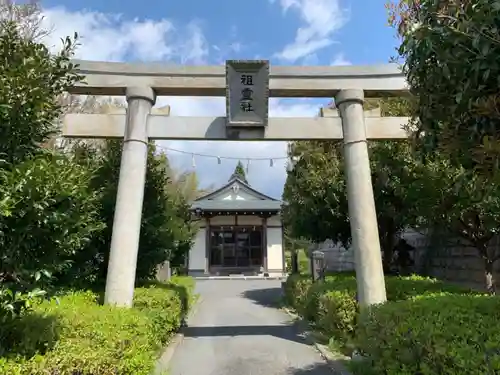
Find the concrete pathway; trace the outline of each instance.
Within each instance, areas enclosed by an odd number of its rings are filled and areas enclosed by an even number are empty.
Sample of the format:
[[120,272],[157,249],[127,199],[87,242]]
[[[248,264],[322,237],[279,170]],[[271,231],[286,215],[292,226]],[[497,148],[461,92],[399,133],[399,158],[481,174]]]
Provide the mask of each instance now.
[[183,342],[178,346],[170,363],[170,375],[282,375],[287,374],[332,375],[331,371],[317,351],[305,343],[297,327],[288,315],[274,307],[281,294],[281,282],[277,280],[198,280],[196,289],[202,298],[186,329]]

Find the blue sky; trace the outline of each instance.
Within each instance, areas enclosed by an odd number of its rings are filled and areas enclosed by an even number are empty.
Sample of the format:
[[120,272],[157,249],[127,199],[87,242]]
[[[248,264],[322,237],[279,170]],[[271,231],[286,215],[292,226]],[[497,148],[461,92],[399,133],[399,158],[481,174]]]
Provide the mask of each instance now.
[[[58,46],[60,37],[78,32],[82,38],[77,57],[94,60],[133,61],[160,61],[193,65],[221,64],[227,59],[242,59],[265,58],[277,65],[317,65],[374,64],[387,63],[393,54],[397,42],[386,21],[385,0],[220,0],[212,1],[190,0],[176,1],[86,0],[42,0],[46,25],[54,30],[46,42],[53,46]],[[188,153],[199,153],[240,158],[244,161],[253,157],[275,158],[286,155],[286,145],[268,142],[250,143],[217,143],[216,142],[162,142],[161,146],[184,150],[189,154],[168,152],[170,159],[180,169],[192,169],[192,156]],[[276,197],[281,195],[285,174],[284,162],[278,160],[271,169],[268,161],[250,163],[249,180],[254,187]],[[174,115],[224,115],[224,102],[222,98],[159,98],[158,106],[170,104]],[[318,108],[330,100],[286,100],[272,99],[270,107],[270,116],[313,116],[318,112]],[[197,171],[202,185],[220,185],[228,178],[236,162],[223,160],[221,166],[212,158],[195,157]]]

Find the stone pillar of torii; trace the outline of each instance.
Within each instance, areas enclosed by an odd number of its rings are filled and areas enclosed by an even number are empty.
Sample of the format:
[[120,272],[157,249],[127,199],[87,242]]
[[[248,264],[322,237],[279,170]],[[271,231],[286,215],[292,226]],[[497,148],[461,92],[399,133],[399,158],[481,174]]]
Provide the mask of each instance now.
[[[270,67],[267,60],[229,60],[225,66],[163,66],[159,65],[77,61],[80,73],[85,75],[85,81],[69,90],[73,94],[106,95],[126,95],[128,106],[126,113],[90,114],[69,114],[64,117],[63,136],[71,138],[120,138],[124,140],[105,293],[105,303],[127,307],[132,306],[139,241],[147,157],[147,145],[150,140],[288,141],[295,140],[343,140],[347,184],[348,204],[359,301],[362,306],[385,302],[386,295],[367,145],[367,139],[403,139],[409,137],[403,127],[409,123],[406,117],[382,117],[373,111],[363,112],[364,97],[403,96],[407,94],[407,86],[403,75],[395,65],[324,67]],[[222,117],[172,117],[152,110],[158,95],[173,96],[226,96],[226,115]],[[319,118],[268,118],[268,97],[334,97],[338,111],[322,111]]]

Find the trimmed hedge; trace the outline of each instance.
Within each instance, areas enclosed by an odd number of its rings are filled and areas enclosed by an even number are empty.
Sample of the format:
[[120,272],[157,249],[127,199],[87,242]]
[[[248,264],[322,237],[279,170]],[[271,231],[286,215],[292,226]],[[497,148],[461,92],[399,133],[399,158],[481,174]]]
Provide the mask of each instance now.
[[467,375],[500,374],[500,298],[489,296],[455,295],[443,293],[407,301],[398,301],[374,307],[367,318],[359,322],[356,339],[359,348],[369,358],[372,375],[391,375]]
[[352,272],[328,276],[325,282],[312,284],[309,277],[298,275],[289,276],[285,284],[285,301],[317,329],[328,336],[335,349],[341,348],[348,354],[356,349],[367,355],[372,363],[369,371],[355,372],[359,374],[381,375],[480,374],[500,374],[500,324],[500,298],[485,296],[477,292],[429,278],[417,276],[403,277],[386,277],[388,303],[371,308],[368,315],[360,315],[356,298],[356,280]]
[[357,308],[357,304],[355,299],[356,291],[356,281],[353,273],[340,273],[329,275],[324,283],[312,283],[310,276],[298,275],[290,275],[285,283],[285,302],[304,318],[321,331],[328,335],[333,337],[342,345],[348,345],[354,332],[356,322]]
[[0,374],[19,375],[43,375],[47,374],[68,375],[126,375],[130,374],[149,375],[153,370],[160,350],[179,327],[193,295],[194,280],[187,278],[175,278],[169,283],[154,283],[136,289],[134,307],[130,309],[103,306],[98,303],[99,295],[92,292],[70,292],[56,299],[39,303],[33,310],[20,318],[7,334],[9,354],[0,358]]
[[[353,272],[330,274],[323,283],[312,283],[310,276],[300,275],[290,275],[285,284],[285,302],[294,309],[304,318],[315,325],[324,332],[334,337],[342,344],[348,344],[352,339],[355,331],[358,308],[356,300],[356,280]],[[470,289],[448,284],[438,280],[414,275],[406,277],[387,276],[386,281],[387,297],[389,301],[409,300],[442,292],[453,294],[477,294]]]

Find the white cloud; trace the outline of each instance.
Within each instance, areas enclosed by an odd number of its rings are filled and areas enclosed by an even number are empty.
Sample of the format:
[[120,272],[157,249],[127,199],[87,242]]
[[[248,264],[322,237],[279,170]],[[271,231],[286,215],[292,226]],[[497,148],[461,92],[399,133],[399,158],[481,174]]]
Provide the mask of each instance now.
[[[107,14],[86,10],[71,12],[62,7],[48,9],[44,11],[44,23],[47,28],[51,26],[54,32],[44,41],[53,48],[60,48],[60,38],[77,32],[81,37],[81,45],[77,52],[77,57],[92,60],[120,61],[131,60],[174,62],[188,64],[207,64],[209,57],[209,51],[216,49],[206,39],[199,23],[193,21],[186,26],[181,26],[169,19],[155,20],[127,19],[121,15]],[[245,162],[247,158],[274,158],[286,156],[286,144],[282,142],[211,142],[203,141],[193,142],[166,141],[159,142],[160,146],[173,148],[186,151],[186,155],[168,151],[171,162],[180,169],[191,169],[191,153],[227,156],[238,158]],[[160,97],[156,106],[170,105],[172,116],[223,116],[225,112],[224,98],[169,97]],[[285,176],[284,160],[275,162],[273,167],[269,167],[269,160],[251,162],[249,169],[249,180],[254,187],[279,198],[283,187]],[[202,185],[221,184],[228,179],[238,160],[222,161],[221,165],[217,165],[217,159],[203,158],[195,158],[197,171]],[[285,100],[271,99],[270,104],[270,116],[315,116],[319,104],[304,100],[290,103]],[[219,46],[220,50],[238,49],[234,46]]]
[[127,59],[147,61],[174,60],[184,63],[198,64],[204,62],[208,54],[208,46],[200,27],[194,21],[181,28],[174,26],[172,21],[166,19],[154,20],[125,19],[121,14],[108,14],[87,10],[71,12],[62,7],[46,9],[43,13],[43,26],[54,31],[46,38],[45,43],[53,48],[60,48],[60,37],[72,36],[76,31],[80,38],[80,46],[76,52],[77,57],[91,60],[122,61]]
[[200,26],[192,21],[187,27],[187,38],[183,41],[178,41],[182,44],[179,50],[180,63],[200,64],[204,63],[208,57],[209,51],[208,43],[204,35]]
[[312,54],[307,55],[303,58],[301,63],[304,65],[318,65],[320,61],[318,56],[316,53],[312,53]]
[[352,65],[352,63],[345,57],[343,53],[340,53],[336,55],[330,65],[335,66],[339,66]]
[[278,1],[284,13],[291,11],[295,11],[298,15],[301,21],[301,25],[297,29],[294,41],[286,45],[276,56],[284,60],[292,62],[314,53],[336,42],[332,39],[335,32],[345,25],[348,19],[348,14],[346,10],[341,7],[340,0],[269,0],[272,4]]

